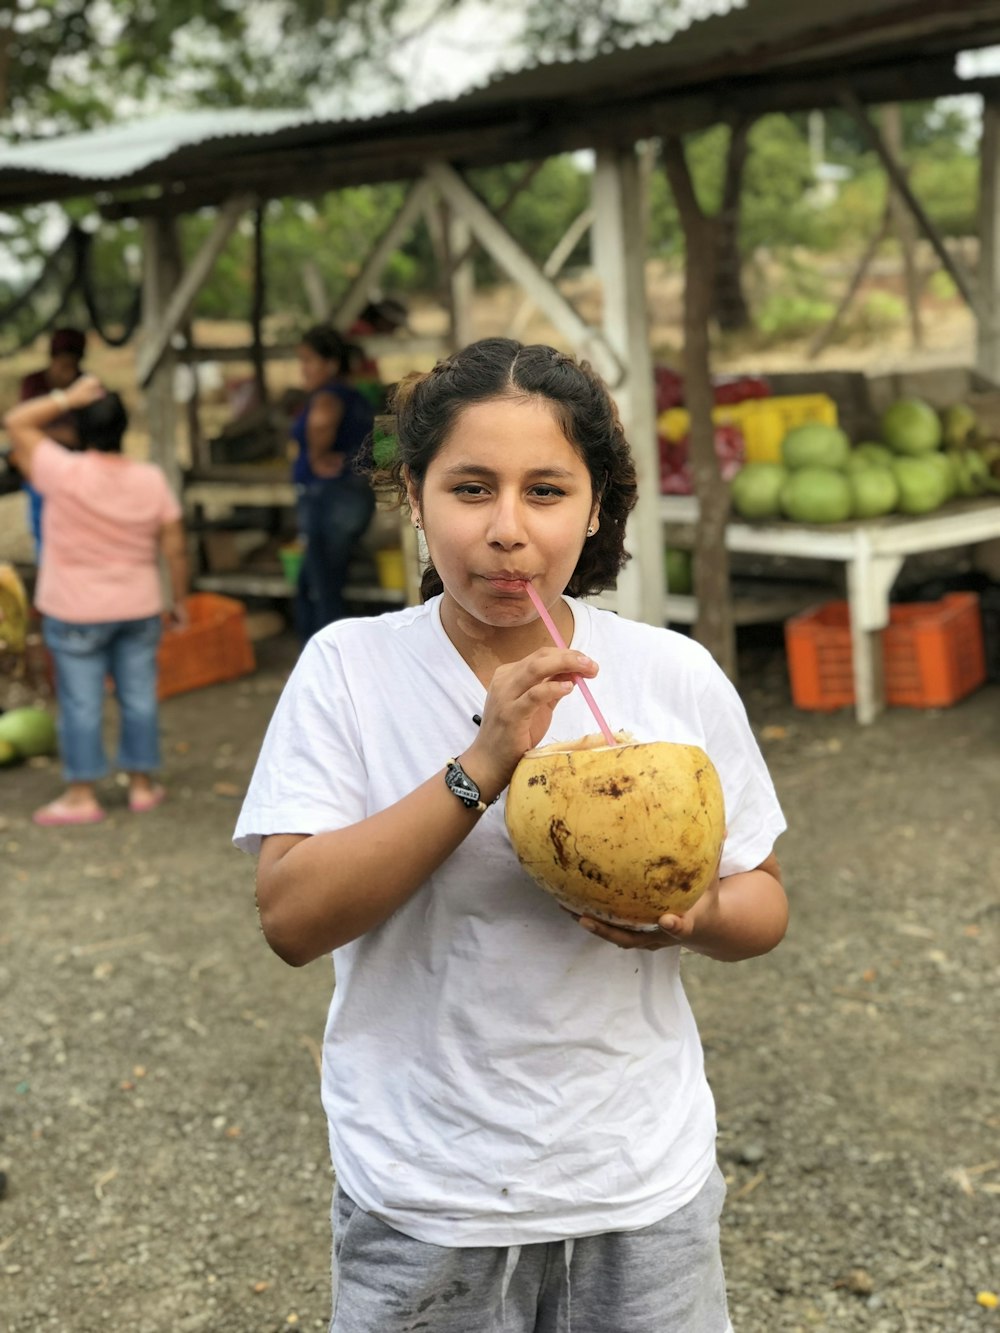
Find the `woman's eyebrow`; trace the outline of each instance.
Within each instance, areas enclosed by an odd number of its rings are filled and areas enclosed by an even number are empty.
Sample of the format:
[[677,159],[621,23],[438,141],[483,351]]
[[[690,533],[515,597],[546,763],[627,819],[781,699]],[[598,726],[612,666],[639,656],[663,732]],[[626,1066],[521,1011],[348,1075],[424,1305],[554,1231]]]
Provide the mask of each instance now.
[[[493,478],[497,475],[495,470],[481,465],[461,462],[443,469],[443,476],[448,477],[460,475]],[[532,468],[523,475],[528,479],[549,478],[567,479],[572,478],[574,474],[569,470],[558,466]]]

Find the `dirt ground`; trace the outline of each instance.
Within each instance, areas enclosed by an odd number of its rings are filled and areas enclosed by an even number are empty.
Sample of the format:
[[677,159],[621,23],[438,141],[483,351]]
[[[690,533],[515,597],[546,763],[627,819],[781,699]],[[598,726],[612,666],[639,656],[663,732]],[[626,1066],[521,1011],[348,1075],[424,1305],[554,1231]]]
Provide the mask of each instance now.
[[[331,1182],[316,1066],[332,971],[324,961],[293,972],[269,953],[256,928],[250,863],[228,844],[238,805],[295,645],[285,636],[261,642],[255,676],[172,699],[162,707],[170,801],[144,818],[127,814],[121,788],[107,784],[108,822],[77,830],[37,830],[28,815],[56,790],[57,773],[47,761],[0,773],[0,1166],[9,1180],[0,1207],[0,1328],[6,1333],[195,1333],[256,1333],[325,1328],[328,1314],[328,1211]],[[779,847],[794,912],[787,941],[770,957],[730,967],[686,957],[686,979],[702,1030],[719,1111],[721,1161],[730,1185],[723,1235],[736,1333],[868,1330],[873,1333],[951,1333],[1000,1327],[1000,1312],[977,1303],[977,1293],[1000,1291],[1000,1102],[997,1095],[1000,731],[1000,685],[990,685],[948,711],[892,711],[865,729],[849,713],[810,715],[791,708],[781,644],[759,631],[741,641],[744,694],[791,824]]]

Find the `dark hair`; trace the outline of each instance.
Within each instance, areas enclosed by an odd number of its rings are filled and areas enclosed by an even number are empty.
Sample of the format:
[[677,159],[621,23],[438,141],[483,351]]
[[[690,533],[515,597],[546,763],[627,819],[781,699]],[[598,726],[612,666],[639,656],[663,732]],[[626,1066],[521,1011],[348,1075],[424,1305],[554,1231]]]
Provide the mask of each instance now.
[[359,350],[346,341],[338,331],[330,325],[315,325],[307,330],[301,337],[300,342],[309,348],[324,360],[335,363],[338,376],[349,372],[353,358]]
[[[594,493],[601,505],[598,532],[585,543],[566,591],[576,597],[612,587],[629,556],[624,547],[626,520],[636,501],[636,480],[633,460],[614,401],[604,383],[588,364],[540,343],[526,346],[512,339],[496,337],[477,341],[437,364],[429,373],[408,375],[394,390],[391,407],[395,414],[396,445],[391,460],[371,468],[374,483],[394,488],[402,502],[406,494],[404,467],[419,491],[429,465],[447,439],[463,410],[473,404],[499,398],[521,397],[548,399],[559,424],[589,470]],[[441,579],[431,565],[424,573],[421,590],[424,600],[442,591]]]
[[86,336],[84,332],[74,327],[63,327],[53,330],[50,339],[50,356],[66,354],[71,356],[78,360],[82,359],[86,346]]
[[120,397],[116,393],[110,392],[103,397],[85,407],[76,410],[73,415],[81,447],[108,453],[120,452],[123,438],[128,422],[127,412]]

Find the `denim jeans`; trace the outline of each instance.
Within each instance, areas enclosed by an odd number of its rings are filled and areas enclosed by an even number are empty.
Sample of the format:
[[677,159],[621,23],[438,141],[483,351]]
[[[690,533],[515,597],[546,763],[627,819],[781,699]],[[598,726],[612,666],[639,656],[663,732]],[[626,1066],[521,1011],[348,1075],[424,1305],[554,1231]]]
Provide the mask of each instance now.
[[316,631],[347,614],[343,594],[350,559],[355,545],[367,528],[375,509],[375,495],[365,480],[352,474],[329,481],[313,482],[301,488],[298,503],[298,522],[306,546],[298,583],[296,605],[296,626],[303,642],[307,641]]
[[72,623],[49,616],[43,616],[43,636],[54,661],[59,712],[58,728],[64,775],[68,782],[91,782],[106,775],[109,769],[101,737],[106,677],[113,679],[120,715],[120,735],[117,763],[125,771],[147,773],[160,767],[157,691],[157,650],[163,628],[159,615],[139,619],[96,623]]

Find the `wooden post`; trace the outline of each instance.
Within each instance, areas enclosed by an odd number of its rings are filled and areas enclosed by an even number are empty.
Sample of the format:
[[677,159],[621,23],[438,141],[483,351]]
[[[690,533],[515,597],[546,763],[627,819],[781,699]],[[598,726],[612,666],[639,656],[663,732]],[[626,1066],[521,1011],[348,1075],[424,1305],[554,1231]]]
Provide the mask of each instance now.
[[694,557],[694,582],[698,605],[695,634],[733,681],[737,677],[736,642],[726,538],[729,504],[728,486],[723,482],[715,452],[709,330],[717,248],[715,219],[704,215],[696,197],[682,140],[674,135],[663,139],[664,163],[680,216],[685,238],[684,342],[685,401],[690,415],[690,456],[699,511]]
[[[916,231],[913,219],[900,196],[894,189],[889,192],[889,205],[892,221],[901,249],[907,302],[910,320],[912,344],[915,349],[921,348],[924,342],[920,308],[921,280],[915,255]],[[887,149],[901,165],[900,169],[906,171],[902,165],[903,155],[903,136],[901,111],[899,103],[889,103],[882,108],[882,130]]]
[[646,240],[639,163],[634,146],[599,149],[596,158],[593,185],[593,258],[603,288],[603,333],[625,372],[614,390],[625,432],[635,456],[638,480],[638,503],[629,521],[628,546],[633,558],[619,577],[617,602],[619,613],[662,627],[665,616],[664,543],[659,501],[659,469],[653,375],[645,291]]
[[[143,353],[156,345],[170,296],[178,280],[176,218],[169,215],[147,217],[143,221],[144,232],[143,307],[141,345]],[[168,341],[153,365],[152,373],[145,385],[148,428],[150,444],[149,459],[163,468],[174,492],[180,494],[181,474],[176,447],[176,412],[174,396],[175,355]]]
[[982,311],[977,333],[977,365],[980,373],[993,383],[1000,384],[1000,99],[987,96],[984,100],[982,132],[980,147],[980,208],[979,217],[980,249],[978,284]]
[[252,357],[255,381],[259,403],[262,407],[267,404],[267,389],[263,340],[263,321],[266,308],[266,272],[264,242],[265,205],[260,202],[254,211],[253,224],[253,289],[251,315],[252,341]]

